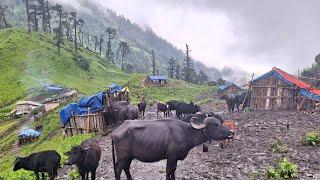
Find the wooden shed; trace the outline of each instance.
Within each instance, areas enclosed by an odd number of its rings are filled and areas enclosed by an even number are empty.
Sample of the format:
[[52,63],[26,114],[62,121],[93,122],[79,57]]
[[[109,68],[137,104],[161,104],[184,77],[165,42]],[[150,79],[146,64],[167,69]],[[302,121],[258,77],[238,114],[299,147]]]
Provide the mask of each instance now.
[[254,110],[284,110],[297,109],[299,110],[304,107],[310,108],[310,102],[312,105],[314,101],[320,100],[320,96],[318,97],[320,94],[320,90],[315,89],[306,83],[291,75],[285,72],[278,68],[273,68],[272,70],[265,74],[257,78],[250,82],[249,87],[251,90],[250,108]]
[[65,135],[70,136],[76,135],[79,134],[98,133],[103,133],[106,127],[106,124],[104,120],[102,112],[97,112],[95,113],[91,113],[83,115],[74,115],[71,117],[69,122],[63,127]]
[[225,84],[221,86],[219,86],[218,90],[218,94],[220,99],[225,99],[226,95],[229,94],[236,94],[237,92],[242,90],[241,88],[233,83],[228,83],[226,84]]

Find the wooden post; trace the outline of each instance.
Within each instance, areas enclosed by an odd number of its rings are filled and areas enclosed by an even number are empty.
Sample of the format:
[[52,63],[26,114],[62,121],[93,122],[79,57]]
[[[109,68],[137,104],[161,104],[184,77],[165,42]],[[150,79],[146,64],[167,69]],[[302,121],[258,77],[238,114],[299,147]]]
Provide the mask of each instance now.
[[[243,105],[247,98],[248,94],[249,90],[250,92],[251,86],[250,84],[252,83],[254,77],[254,73],[253,72],[251,79],[251,80],[248,84],[248,90],[242,103],[241,109],[243,109]],[[249,104],[249,106],[250,106],[250,105]]]

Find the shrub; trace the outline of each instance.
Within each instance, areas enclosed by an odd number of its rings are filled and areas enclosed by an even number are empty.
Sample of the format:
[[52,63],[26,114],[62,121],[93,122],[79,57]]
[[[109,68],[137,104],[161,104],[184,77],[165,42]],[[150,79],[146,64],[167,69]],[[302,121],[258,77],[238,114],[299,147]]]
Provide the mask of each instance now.
[[87,59],[81,56],[78,56],[76,59],[78,65],[83,69],[87,71],[89,71],[90,67],[90,61]]
[[284,153],[288,151],[288,149],[283,143],[280,139],[277,138],[271,142],[270,145],[269,150],[273,152],[274,153]]
[[311,146],[315,146],[320,144],[320,133],[316,132],[312,131],[314,132],[311,132],[307,133],[303,139],[303,144]]
[[273,167],[269,166],[266,171],[266,174],[267,178],[280,179],[289,179],[298,177],[298,165],[295,164],[288,161],[287,158],[285,158],[280,162],[279,163],[277,167]]
[[80,175],[77,169],[75,168],[74,168],[69,172],[68,177],[68,179],[71,180],[76,180],[80,179]]

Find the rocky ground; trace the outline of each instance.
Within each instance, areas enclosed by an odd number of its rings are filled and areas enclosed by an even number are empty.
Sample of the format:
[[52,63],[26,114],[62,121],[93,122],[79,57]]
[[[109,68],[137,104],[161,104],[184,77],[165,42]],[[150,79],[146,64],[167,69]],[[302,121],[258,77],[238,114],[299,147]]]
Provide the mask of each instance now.
[[[223,103],[216,101],[202,106],[204,110],[212,110],[216,112],[221,112],[224,118],[234,120],[237,124],[237,139],[229,143],[227,147],[221,149],[218,142],[212,142],[209,146],[209,152],[206,153],[202,152],[202,146],[196,147],[190,151],[187,158],[183,161],[178,162],[176,173],[177,179],[235,179],[239,180],[256,179],[265,179],[264,172],[267,166],[273,165],[279,160],[285,157],[299,165],[299,179],[320,179],[320,150],[316,147],[303,146],[301,143],[302,137],[305,133],[318,128],[319,116],[309,113],[290,111],[265,111],[259,112],[237,113],[230,114],[225,112],[226,108]],[[144,163],[134,160],[131,166],[131,172],[135,180],[145,180],[143,179],[154,180],[165,179],[165,173],[166,161],[162,161],[155,163]],[[114,179],[111,152],[111,145],[110,134],[99,138],[101,146],[103,150],[102,159],[97,174],[97,179]],[[287,152],[279,153],[273,153],[270,149],[270,145],[276,138],[283,142],[287,148]],[[155,107],[149,107],[146,119],[152,119],[156,118]],[[63,172],[64,175],[60,175],[60,179],[68,178]],[[122,179],[126,179],[123,171]],[[287,129],[287,123],[289,123],[289,129]]]

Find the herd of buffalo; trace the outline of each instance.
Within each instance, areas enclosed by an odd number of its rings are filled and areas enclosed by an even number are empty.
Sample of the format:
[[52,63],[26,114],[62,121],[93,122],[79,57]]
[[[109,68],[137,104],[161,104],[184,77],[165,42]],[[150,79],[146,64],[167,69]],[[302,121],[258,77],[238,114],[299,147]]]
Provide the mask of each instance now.
[[[192,148],[211,140],[223,141],[234,137],[234,127],[227,123],[218,115],[212,112],[201,112],[201,107],[191,102],[188,103],[171,100],[165,104],[157,103],[157,118],[159,112],[163,113],[164,118],[159,118],[156,120],[138,119],[139,113],[144,117],[147,104],[144,97],[137,106],[130,105],[128,101],[115,101],[103,110],[103,115],[108,125],[113,126],[120,121],[121,125],[113,131],[111,136],[112,144],[112,155],[115,177],[116,180],[120,180],[122,169],[129,180],[133,179],[130,173],[130,165],[133,159],[136,159],[143,162],[156,162],[165,159],[167,160],[166,171],[166,180],[175,180],[175,172],[177,165],[177,161],[185,159]],[[96,175],[96,171],[101,157],[101,150],[97,140],[92,139],[84,141],[80,146],[72,147],[70,151],[64,154],[69,157],[65,165],[76,165],[80,175],[83,180],[89,179],[89,173],[91,173],[91,179],[95,179]],[[46,172],[52,180],[57,176],[57,170],[60,166],[61,157],[55,150],[50,150],[32,154],[27,157],[17,158],[14,164],[14,171],[22,169],[34,171],[38,180],[41,172],[43,177]],[[242,96],[234,96],[226,96],[226,103],[230,102],[236,106],[238,102],[243,101]],[[176,111],[176,117],[172,117],[172,111]]]

